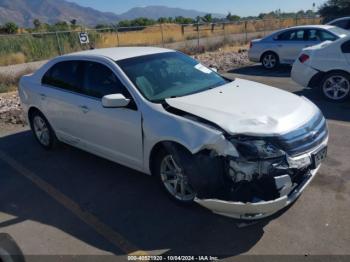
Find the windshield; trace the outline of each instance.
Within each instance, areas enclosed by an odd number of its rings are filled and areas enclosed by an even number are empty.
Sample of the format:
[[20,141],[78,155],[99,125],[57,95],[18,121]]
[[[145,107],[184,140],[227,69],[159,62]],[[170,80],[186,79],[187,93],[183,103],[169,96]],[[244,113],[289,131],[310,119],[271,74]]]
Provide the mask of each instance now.
[[184,96],[191,94],[200,92],[223,85],[228,82],[216,73],[196,61],[188,56],[178,52],[167,52],[163,53],[143,56],[117,61],[118,64],[134,84],[147,99],[153,102],[159,102],[165,99]]
[[346,35],[345,36],[349,34],[349,31],[343,29],[339,27],[335,27],[328,29],[328,30],[334,34],[336,34],[338,36],[342,36]]

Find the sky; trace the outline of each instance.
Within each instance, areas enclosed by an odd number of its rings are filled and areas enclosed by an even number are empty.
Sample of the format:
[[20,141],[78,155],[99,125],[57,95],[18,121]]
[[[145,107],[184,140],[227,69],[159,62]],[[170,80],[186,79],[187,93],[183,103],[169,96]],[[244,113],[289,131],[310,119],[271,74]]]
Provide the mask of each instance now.
[[302,9],[311,9],[314,2],[318,7],[327,0],[97,0],[68,0],[68,1],[77,3],[83,6],[87,6],[102,11],[107,11],[119,14],[124,12],[134,7],[139,7],[153,5],[162,5],[172,7],[178,7],[186,9],[194,9],[200,11],[211,13],[217,13],[226,14],[229,12],[242,16],[257,15],[260,13],[264,13],[279,9],[286,12],[293,11],[298,11]]

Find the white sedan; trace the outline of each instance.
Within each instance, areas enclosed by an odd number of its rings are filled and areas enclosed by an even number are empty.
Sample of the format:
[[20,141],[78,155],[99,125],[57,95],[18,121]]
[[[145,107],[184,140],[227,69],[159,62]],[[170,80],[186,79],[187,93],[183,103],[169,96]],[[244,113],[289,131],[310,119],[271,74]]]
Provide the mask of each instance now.
[[254,62],[261,62],[266,69],[274,69],[281,64],[292,65],[303,48],[315,45],[325,41],[333,41],[346,36],[349,32],[343,29],[334,26],[326,25],[310,25],[308,26],[298,26],[278,31],[264,38],[251,41],[250,48],[248,54],[250,60]]
[[218,214],[241,219],[258,219],[272,214],[294,202],[314,177],[327,153],[328,132],[325,119],[319,109],[308,100],[278,89],[241,79],[228,80],[188,56],[172,50],[157,48],[140,48],[134,47],[91,50],[55,58],[32,75],[21,78],[19,91],[22,104],[36,140],[46,149],[51,149],[59,141],[63,142],[158,178],[161,185],[170,197],[182,203],[190,203],[194,201]]
[[346,37],[335,42],[326,42],[322,44],[304,49],[294,64],[292,70],[292,79],[303,87],[308,87],[313,88],[320,92],[324,97],[331,101],[340,102],[347,100],[350,95],[350,37]]

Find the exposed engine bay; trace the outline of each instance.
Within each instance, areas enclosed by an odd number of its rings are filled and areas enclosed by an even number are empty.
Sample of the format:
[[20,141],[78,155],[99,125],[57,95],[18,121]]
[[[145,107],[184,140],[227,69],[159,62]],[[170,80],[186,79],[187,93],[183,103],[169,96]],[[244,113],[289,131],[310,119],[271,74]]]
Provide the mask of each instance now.
[[[188,178],[191,185],[197,193],[197,197],[201,199],[211,199],[213,198],[228,201],[251,203],[262,201],[269,201],[287,195],[307,177],[311,169],[311,163],[306,166],[298,168],[291,168],[287,160],[286,155],[280,157],[268,159],[251,159],[215,156],[209,152],[204,151],[194,156],[195,162],[188,165]],[[194,163],[195,168],[191,167]]]

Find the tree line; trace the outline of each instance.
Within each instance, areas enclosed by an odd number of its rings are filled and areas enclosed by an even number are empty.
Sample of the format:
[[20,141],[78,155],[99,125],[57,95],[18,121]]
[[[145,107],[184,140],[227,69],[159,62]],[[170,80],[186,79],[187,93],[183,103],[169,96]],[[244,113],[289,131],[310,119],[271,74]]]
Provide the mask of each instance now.
[[[324,5],[320,6],[317,13],[312,10],[302,11],[304,10],[294,13],[281,12],[281,9],[267,13],[262,13],[257,16],[241,17],[237,15],[229,13],[223,18],[215,18],[212,14],[208,14],[194,18],[188,18],[180,16],[176,17],[160,17],[158,20],[142,17],[131,20],[124,20],[120,21],[115,24],[99,24],[95,26],[96,29],[114,27],[130,27],[137,26],[141,27],[145,26],[149,26],[157,24],[168,24],[172,23],[179,24],[191,24],[203,22],[207,23],[228,22],[233,22],[242,20],[257,19],[267,19],[299,17],[313,17],[318,14],[324,18],[325,22],[335,18],[345,16],[350,14],[350,0],[328,0]],[[61,31],[76,30],[79,26],[76,19],[73,19],[68,22],[64,21],[58,22],[54,24],[43,23],[38,19],[34,19],[33,25],[35,27],[26,29],[27,32],[48,32]],[[9,22],[3,25],[0,25],[0,33],[5,34],[14,34],[18,32],[19,28],[14,22]]]

